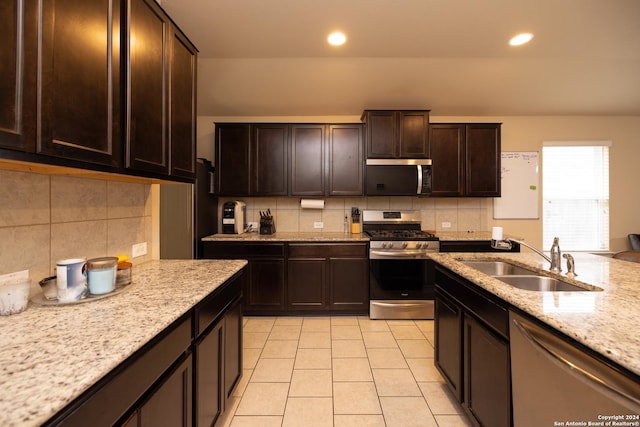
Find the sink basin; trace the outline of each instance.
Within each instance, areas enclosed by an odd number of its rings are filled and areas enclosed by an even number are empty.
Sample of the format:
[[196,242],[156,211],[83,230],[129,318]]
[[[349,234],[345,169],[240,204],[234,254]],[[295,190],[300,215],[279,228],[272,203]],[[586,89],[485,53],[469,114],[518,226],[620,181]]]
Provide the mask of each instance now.
[[552,292],[557,291],[569,291],[574,292],[578,291],[582,292],[589,291],[597,291],[602,289],[592,286],[588,288],[578,286],[554,278],[543,276],[519,275],[512,275],[510,276],[495,276],[495,278],[515,287],[524,290],[545,292],[543,291],[548,291]]
[[493,276],[527,275],[537,275],[536,272],[502,261],[461,261],[462,263],[479,271],[485,274]]

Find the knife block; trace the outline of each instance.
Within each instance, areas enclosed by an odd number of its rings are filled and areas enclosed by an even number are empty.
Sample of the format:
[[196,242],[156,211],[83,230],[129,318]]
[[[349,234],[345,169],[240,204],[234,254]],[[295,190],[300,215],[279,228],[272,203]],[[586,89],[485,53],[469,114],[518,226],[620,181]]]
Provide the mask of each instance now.
[[264,235],[270,235],[275,233],[275,225],[272,219],[270,220],[266,220],[264,219],[260,221],[260,227],[259,234]]

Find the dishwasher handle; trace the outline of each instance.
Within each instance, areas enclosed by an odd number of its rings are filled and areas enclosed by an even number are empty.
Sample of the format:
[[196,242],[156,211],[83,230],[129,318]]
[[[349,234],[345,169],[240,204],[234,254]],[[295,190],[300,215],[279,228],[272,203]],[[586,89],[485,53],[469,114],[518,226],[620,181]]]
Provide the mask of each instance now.
[[[570,359],[559,352],[559,348],[553,348],[556,346],[549,340],[544,340],[543,334],[551,334],[542,330],[537,333],[531,330],[515,318],[511,320],[517,329],[533,346],[540,353],[557,365],[573,374],[576,377],[586,383],[601,389],[615,400],[619,401],[622,399],[623,404],[627,404],[631,403],[640,409],[640,399],[626,391],[623,384],[618,384],[622,382],[614,378],[603,378],[603,373],[597,374],[597,371],[602,371],[602,368],[597,365],[601,362],[592,359],[590,356],[576,357],[579,361]],[[578,363],[587,366],[582,368]]]

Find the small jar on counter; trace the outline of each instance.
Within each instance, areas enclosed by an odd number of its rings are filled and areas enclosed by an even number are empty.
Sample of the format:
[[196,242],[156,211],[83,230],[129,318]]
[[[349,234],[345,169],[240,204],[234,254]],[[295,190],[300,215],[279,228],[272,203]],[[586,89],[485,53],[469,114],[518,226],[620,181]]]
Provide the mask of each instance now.
[[132,263],[128,261],[128,256],[119,256],[118,259],[117,271],[116,280],[116,286],[121,286],[130,284],[132,281]]

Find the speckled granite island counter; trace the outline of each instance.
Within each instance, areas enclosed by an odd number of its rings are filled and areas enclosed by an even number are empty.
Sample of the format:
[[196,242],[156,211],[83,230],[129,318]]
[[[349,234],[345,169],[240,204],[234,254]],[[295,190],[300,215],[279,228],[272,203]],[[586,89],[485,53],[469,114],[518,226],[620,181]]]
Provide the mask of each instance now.
[[81,395],[194,307],[242,269],[247,263],[242,260],[198,260],[162,260],[133,266],[133,282],[128,289],[116,295],[88,303],[59,306],[39,306],[30,301],[27,310],[19,314],[0,317],[0,334],[2,342],[0,357],[0,426],[32,426],[41,425]]
[[528,251],[520,254],[501,253],[434,253],[429,256],[440,264],[519,309],[529,314],[632,372],[640,376],[640,336],[637,331],[640,314],[640,264],[616,260],[603,256],[587,254],[575,254],[577,278],[571,279],[562,274],[562,279],[582,286],[586,284],[600,287],[604,291],[578,292],[535,292],[518,289],[464,264],[458,260],[496,259],[502,260],[550,275],[548,262]]

